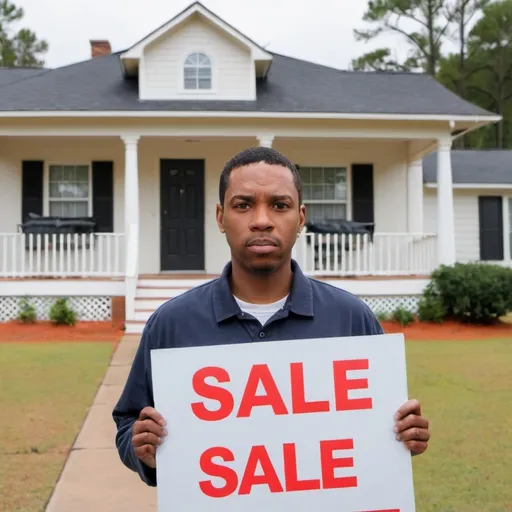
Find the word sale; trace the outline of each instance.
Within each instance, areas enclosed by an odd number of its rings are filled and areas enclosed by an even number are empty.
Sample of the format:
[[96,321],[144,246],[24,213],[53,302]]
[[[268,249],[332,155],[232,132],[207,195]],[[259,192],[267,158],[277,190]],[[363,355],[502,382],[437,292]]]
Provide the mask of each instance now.
[[[249,418],[254,407],[270,407],[275,415],[301,414],[372,409],[372,398],[349,398],[349,391],[355,389],[368,389],[368,379],[349,379],[346,372],[354,370],[366,370],[370,367],[367,359],[333,361],[332,371],[333,381],[333,400],[306,401],[303,363],[291,363],[289,367],[291,403],[287,406],[267,364],[252,365],[239,405],[237,405],[231,392],[222,386],[207,384],[206,379],[214,379],[220,384],[231,382],[227,369],[213,366],[202,368],[193,375],[192,384],[195,393],[203,398],[218,401],[220,407],[210,411],[201,400],[190,405],[197,419],[208,422],[221,421],[234,414],[236,418]],[[354,450],[353,439],[319,440],[320,467],[320,478],[300,480],[298,476],[296,443],[283,443],[279,464],[284,470],[284,483],[280,480],[265,445],[251,446],[241,479],[233,468],[213,462],[213,458],[220,458],[226,463],[233,462],[236,456],[226,447],[215,446],[208,449],[201,455],[199,463],[201,469],[206,475],[223,479],[225,483],[222,487],[216,487],[208,479],[198,483],[204,495],[214,498],[223,498],[235,493],[242,495],[250,494],[254,485],[266,485],[272,493],[355,487],[359,484],[356,476],[335,477],[335,469],[353,467],[353,457],[334,457],[335,450]],[[257,396],[258,386],[263,387],[264,393]],[[258,467],[263,471],[256,476]]]

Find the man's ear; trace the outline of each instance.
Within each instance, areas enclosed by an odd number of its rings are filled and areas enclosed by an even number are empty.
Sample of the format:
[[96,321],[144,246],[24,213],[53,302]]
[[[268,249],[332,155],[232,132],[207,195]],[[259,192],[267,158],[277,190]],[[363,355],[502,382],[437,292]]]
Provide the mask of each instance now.
[[216,206],[216,218],[219,229],[221,233],[225,233],[224,225],[223,222],[224,218],[223,213],[223,209],[222,205],[218,204]]
[[306,220],[306,206],[303,204],[300,206],[299,217],[298,235],[301,233],[304,227]]

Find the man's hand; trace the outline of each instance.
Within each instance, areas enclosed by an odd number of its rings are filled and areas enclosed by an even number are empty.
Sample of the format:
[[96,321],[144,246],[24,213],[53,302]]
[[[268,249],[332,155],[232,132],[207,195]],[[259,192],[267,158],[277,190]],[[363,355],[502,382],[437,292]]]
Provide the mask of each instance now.
[[149,467],[156,468],[156,447],[163,442],[163,437],[167,436],[167,431],[163,428],[166,424],[164,419],[153,407],[146,407],[140,412],[138,420],[134,423],[132,431],[132,443],[136,457]]
[[420,403],[416,400],[408,400],[400,407],[394,417],[396,424],[395,429],[397,440],[403,441],[407,448],[411,451],[412,455],[416,455],[424,453],[428,446],[428,442],[430,438],[429,423],[427,419],[421,416],[421,408]]

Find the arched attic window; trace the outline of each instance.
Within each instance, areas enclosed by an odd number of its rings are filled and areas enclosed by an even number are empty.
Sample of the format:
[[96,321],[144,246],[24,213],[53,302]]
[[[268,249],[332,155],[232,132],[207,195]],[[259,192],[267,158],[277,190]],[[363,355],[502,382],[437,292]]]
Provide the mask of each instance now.
[[186,58],[184,65],[184,88],[187,90],[207,90],[212,88],[212,67],[210,58],[206,55],[202,53],[193,53]]

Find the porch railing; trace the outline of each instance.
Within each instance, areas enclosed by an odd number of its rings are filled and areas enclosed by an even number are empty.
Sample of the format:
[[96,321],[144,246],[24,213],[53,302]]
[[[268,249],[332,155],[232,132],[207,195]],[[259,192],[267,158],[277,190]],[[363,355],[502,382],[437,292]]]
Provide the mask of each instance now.
[[310,275],[337,276],[373,276],[428,275],[437,267],[437,256],[436,235],[432,233],[376,233],[372,236],[367,234],[329,234],[303,233],[296,242],[295,257],[306,274]]
[[62,234],[44,234],[0,233],[0,277],[91,277],[95,276],[108,277],[124,276],[125,265],[124,234],[120,233]]

